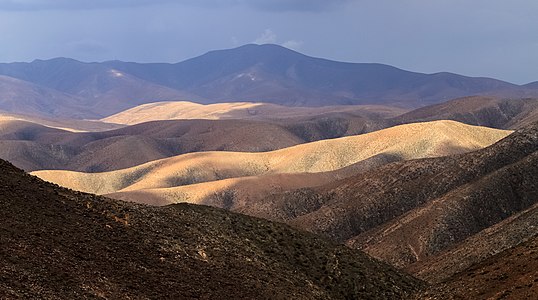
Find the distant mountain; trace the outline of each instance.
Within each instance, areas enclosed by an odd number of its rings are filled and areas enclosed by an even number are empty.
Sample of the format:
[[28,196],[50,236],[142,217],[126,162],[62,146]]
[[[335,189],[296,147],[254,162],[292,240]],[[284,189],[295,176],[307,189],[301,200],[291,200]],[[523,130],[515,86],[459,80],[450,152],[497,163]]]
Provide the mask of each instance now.
[[345,63],[310,57],[280,46],[268,44],[266,45],[246,45],[234,49],[214,51],[186,61],[175,64],[148,64],[126,63],[118,61],[106,62],[105,64],[149,81],[170,87],[188,91],[216,102],[243,101],[257,101],[299,106],[316,106],[336,104],[397,104],[405,106],[420,106],[469,95],[503,92],[526,89],[520,86],[489,78],[474,78],[448,73],[425,74],[406,71],[387,65],[371,63]]
[[284,225],[208,207],[183,204],[159,208],[118,201],[64,189],[31,176],[0,160],[0,268],[0,299],[219,299],[223,298],[236,299],[406,299],[424,287],[424,283],[360,252]]
[[84,109],[82,98],[29,82],[11,77],[0,75],[0,111],[15,113],[20,113],[29,115],[56,116],[66,116],[82,118],[94,118],[99,115]]
[[[42,89],[49,90],[71,97],[71,101],[61,101],[47,94],[41,95],[42,101],[46,101],[49,105],[36,111],[42,115],[49,116],[84,118],[95,118],[99,116],[104,116],[127,109],[140,104],[162,100],[172,100],[187,99],[196,101],[202,99],[191,94],[155,84],[118,71],[99,63],[85,63],[65,58],[58,58],[49,60],[36,60],[30,63],[22,63],[0,64],[0,73],[8,76],[32,83]],[[0,110],[17,113],[35,113],[31,103],[26,103],[32,99],[25,95],[31,90],[29,88],[19,90],[19,100],[17,109],[0,105]],[[65,105],[78,107],[75,112],[66,111]]]
[[[469,95],[495,95],[505,97],[529,97],[538,95],[538,87],[534,84],[521,86],[489,78],[473,78],[450,73],[425,74],[407,71],[383,64],[367,63],[345,63],[307,56],[280,46],[269,45],[247,45],[232,49],[215,51],[178,63],[135,63],[116,61],[97,63],[85,63],[65,58],[46,60],[37,60],[30,63],[0,63],[0,74],[22,80],[72,96],[80,109],[79,113],[55,112],[56,116],[85,117],[80,114],[95,114],[104,117],[141,104],[166,100],[188,100],[204,103],[214,103],[236,101],[263,102],[294,106],[320,106],[350,104],[381,104],[405,107],[419,107]],[[25,101],[19,101],[19,110],[11,112],[24,113],[32,109],[24,109]],[[51,109],[44,109],[43,114],[51,114],[50,110],[62,108],[53,100]],[[0,105],[0,110],[10,111],[8,107]]]
[[527,83],[529,84],[524,85],[525,87],[534,88],[538,88],[538,81],[534,81],[536,82]]

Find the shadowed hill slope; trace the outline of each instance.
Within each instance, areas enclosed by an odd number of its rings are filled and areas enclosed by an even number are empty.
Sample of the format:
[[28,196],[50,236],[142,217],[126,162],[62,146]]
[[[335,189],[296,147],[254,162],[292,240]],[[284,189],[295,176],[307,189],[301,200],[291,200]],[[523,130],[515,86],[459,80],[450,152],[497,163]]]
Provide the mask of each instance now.
[[11,113],[46,116],[51,117],[66,117],[68,116],[80,118],[95,118],[99,115],[81,108],[83,100],[75,96],[29,82],[11,77],[0,75],[0,111]]
[[507,99],[491,97],[474,96],[452,100],[446,102],[417,109],[390,120],[398,124],[403,123],[438,120],[441,119],[454,120],[468,124],[495,128],[510,129],[516,129],[532,123],[538,121],[538,98]]
[[532,206],[504,220],[473,235],[457,245],[430,257],[409,265],[406,269],[411,273],[429,282],[436,283],[440,283],[451,277],[496,254],[500,253],[528,240],[536,239],[538,236],[538,204]]
[[319,141],[262,153],[211,152],[193,153],[155,161],[131,168],[101,173],[87,173],[47,170],[32,173],[44,179],[75,189],[101,194],[155,188],[165,188],[238,177],[262,175],[266,174],[318,172],[332,171],[340,169],[377,155],[386,154],[398,157],[405,160],[414,158],[440,156],[464,152],[485,147],[507,135],[508,131],[466,125],[451,121],[437,121],[435,122],[410,124],[398,126],[362,135]]
[[[538,200],[538,152],[534,151],[526,157],[522,157],[503,166],[498,163],[496,168],[466,183],[452,189],[445,194],[437,197],[427,203],[388,223],[353,239],[353,244],[373,255],[401,267],[434,255],[493,225],[534,205]],[[439,181],[448,183],[448,179],[437,177]],[[462,175],[453,175],[457,178]]]
[[247,120],[190,120],[158,121],[139,124],[112,131],[100,132],[72,133],[10,118],[0,120],[0,158],[6,159],[28,171],[47,169],[65,169],[90,172],[110,171],[134,166],[151,161],[186,153],[205,151],[230,151],[253,152],[270,151],[317,140],[359,134],[378,128],[375,123],[366,121],[361,118],[334,116],[315,116],[311,118],[278,122]]
[[[122,129],[103,132],[81,133],[73,133],[16,120],[0,121],[0,157],[7,160],[28,171],[44,169],[67,169],[92,172],[115,170],[134,166],[154,160],[191,152],[224,150],[253,152],[274,150],[304,143],[304,140],[280,125],[265,122],[233,120],[196,120],[151,122],[127,127]],[[305,133],[305,135],[321,135],[317,133]]]
[[438,283],[477,265],[502,251],[512,251],[519,244],[538,235],[536,224],[538,192],[538,123],[534,123],[519,130],[487,148],[464,154],[445,157],[398,162],[316,188],[293,191],[268,197],[261,206],[253,204],[240,210],[244,213],[285,221],[292,225],[325,235],[359,249],[399,267],[406,267],[410,271],[427,280]]
[[431,286],[428,291],[421,293],[416,296],[417,299],[433,299],[437,300],[454,299],[512,299],[516,300],[525,299],[535,299],[538,294],[538,238],[536,235],[527,240],[524,240],[519,244],[484,260],[441,282]]
[[189,205],[178,205],[158,208],[111,200],[93,195],[70,191],[42,181],[21,171],[4,161],[0,160],[0,263],[0,298],[78,299],[113,298],[161,299],[218,298],[223,297],[241,299],[333,299],[356,298],[407,298],[422,287],[421,283],[410,276],[399,273],[389,266],[371,259],[362,253],[280,224],[236,214],[214,208]]

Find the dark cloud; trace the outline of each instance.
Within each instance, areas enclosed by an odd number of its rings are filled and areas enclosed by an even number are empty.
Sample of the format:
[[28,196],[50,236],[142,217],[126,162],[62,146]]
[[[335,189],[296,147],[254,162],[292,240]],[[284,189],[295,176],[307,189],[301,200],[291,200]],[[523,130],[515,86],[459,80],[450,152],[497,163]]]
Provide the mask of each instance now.
[[0,10],[30,10],[28,11],[36,10],[70,10],[99,9],[113,8],[130,7],[168,3],[173,3],[173,0],[0,0]]
[[274,11],[319,11],[330,10],[335,8],[341,5],[349,2],[353,2],[353,0],[254,0],[252,1],[240,1],[245,4],[257,9],[263,10]]
[[186,0],[182,1],[166,0],[0,0],[0,10],[74,10],[97,9],[102,9],[132,7],[165,4],[169,4],[220,8],[234,6],[243,6],[252,8],[257,10],[278,12],[285,11],[320,11],[332,9],[345,3],[355,1],[353,0]]
[[538,80],[538,16],[538,0],[435,0],[246,0],[0,0],[0,61],[28,61],[62,56],[88,61],[98,61],[115,59],[144,62],[176,62],[202,54],[210,50],[229,48],[249,43],[275,43],[299,50],[308,55],[349,62],[380,62],[410,70],[429,73],[447,71],[473,76],[493,77],[517,83],[525,83]]
[[104,45],[98,41],[90,40],[79,40],[81,41],[76,41],[68,43],[67,46],[75,53],[79,54],[78,57],[88,57],[101,56],[105,55],[109,53],[109,49]]

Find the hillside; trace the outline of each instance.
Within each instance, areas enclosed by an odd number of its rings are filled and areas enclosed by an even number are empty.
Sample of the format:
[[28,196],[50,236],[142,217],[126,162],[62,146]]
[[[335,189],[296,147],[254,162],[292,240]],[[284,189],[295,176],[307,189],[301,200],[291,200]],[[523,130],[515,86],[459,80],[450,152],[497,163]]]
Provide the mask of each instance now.
[[[149,82],[98,63],[84,63],[71,59],[57,58],[49,60],[36,60],[30,63],[22,63],[0,64],[0,74],[16,78],[40,87],[41,89],[65,95],[66,100],[60,103],[54,95],[45,94],[41,95],[42,101],[48,101],[49,105],[31,110],[33,105],[26,96],[18,102],[18,111],[10,110],[6,111],[26,114],[30,113],[45,116],[57,116],[75,118],[98,118],[130,108],[143,103],[165,100],[190,99],[194,101],[201,100],[201,97]],[[24,95],[31,91],[28,87],[19,90],[18,95]],[[5,105],[0,104],[0,110],[6,110]],[[74,105],[78,110],[66,110]]]
[[[183,202],[208,205],[227,209],[241,213],[243,208],[255,205],[259,212],[264,206],[264,200],[270,195],[279,194],[286,191],[319,186],[363,172],[373,169],[388,163],[401,160],[397,155],[379,154],[338,170],[313,173],[288,173],[266,174],[254,176],[246,176],[163,188],[154,188],[110,193],[106,196],[116,199],[131,201],[155,205],[164,205]],[[305,209],[309,204],[305,203]]]
[[538,236],[538,229],[535,225],[538,221],[538,204],[535,204],[529,208],[517,213],[494,225],[489,227],[466,239],[454,247],[451,247],[435,255],[409,265],[406,270],[418,277],[433,283],[440,283],[450,278],[487,259],[496,254],[506,251],[511,251],[510,249],[528,240],[536,239]]
[[500,253],[475,265],[461,273],[454,276],[442,283],[434,286],[428,291],[417,296],[418,299],[422,298],[433,299],[492,299],[534,299],[538,293],[538,239],[536,236],[517,246]]
[[191,153],[155,161],[131,168],[101,173],[86,173],[49,170],[33,172],[39,177],[73,189],[101,194],[155,188],[166,188],[224,179],[268,174],[318,172],[332,171],[340,169],[377,155],[386,154],[405,160],[426,157],[440,156],[465,152],[486,147],[510,133],[506,131],[472,126],[450,121],[433,122],[402,125],[366,134],[335,139],[313,142],[264,153],[210,152]]
[[0,112],[0,122],[4,124],[8,123],[10,121],[23,121],[46,127],[59,129],[72,132],[95,132],[111,130],[125,127],[125,125],[116,124],[93,120],[86,120],[63,118],[51,118],[22,114],[9,113],[5,112]]
[[203,206],[179,205],[159,208],[111,200],[93,195],[75,192],[55,186],[28,175],[4,161],[0,161],[0,212],[2,237],[0,241],[0,298],[78,299],[111,298],[164,298],[171,299],[228,297],[246,299],[278,298],[313,299],[373,298],[405,298],[422,287],[422,283],[410,276],[399,273],[390,267],[371,259],[359,252],[283,225]]
[[[375,123],[359,117],[336,115],[338,116],[316,116],[306,119],[287,119],[281,122],[246,120],[184,120],[148,122],[110,131],[77,133],[68,132],[10,118],[0,119],[0,157],[10,161],[19,167],[29,171],[47,169],[63,169],[89,172],[108,171],[131,167],[151,161],[186,153],[205,151],[231,151],[254,152],[269,151],[318,140],[358,134],[371,131],[379,127]],[[138,151],[132,152],[134,146]]]
[[271,195],[262,200],[262,204],[254,203],[243,206],[240,212],[286,222],[294,226],[325,235],[366,252],[393,265],[402,267],[431,282],[443,282],[503,251],[508,251],[528,239],[533,239],[538,233],[535,223],[538,194],[538,122],[519,130],[489,147],[464,154],[443,157],[396,162],[322,186]]
[[81,109],[82,103],[82,99],[75,96],[29,82],[11,77],[0,75],[0,112],[22,114],[47,116],[48,117],[66,117],[68,116],[80,118],[95,118],[99,115]]
[[472,125],[506,129],[516,129],[532,123],[538,121],[538,99],[534,98],[509,99],[503,98],[474,96],[457,99],[417,109],[394,118],[391,121],[397,124],[403,124],[411,122],[420,122],[444,119],[457,121]]

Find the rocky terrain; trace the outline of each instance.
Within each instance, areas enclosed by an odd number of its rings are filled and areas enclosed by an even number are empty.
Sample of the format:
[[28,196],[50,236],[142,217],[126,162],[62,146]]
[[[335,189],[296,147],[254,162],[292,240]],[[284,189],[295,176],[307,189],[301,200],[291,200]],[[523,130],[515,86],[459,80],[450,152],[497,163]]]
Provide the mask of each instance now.
[[531,300],[535,299],[538,294],[538,237],[534,237],[483,261],[461,272],[438,284],[431,286],[429,290],[416,296],[417,299],[519,299]]
[[284,225],[208,207],[183,204],[164,207],[154,207],[113,200],[69,190],[47,183],[27,174],[4,161],[0,160],[0,297],[6,299],[213,299],[222,297],[240,299],[334,299],[356,298],[365,299],[405,299],[425,286],[422,282],[368,257],[360,252]]
[[287,222],[294,226],[328,236],[406,270],[432,284],[427,292],[420,294],[416,299],[535,299],[538,272],[535,265],[538,211],[538,122],[523,128],[491,146],[469,153],[445,157],[397,162],[319,187],[274,194],[257,203],[247,204],[238,211],[244,213]]
[[427,121],[444,119],[449,120],[454,120],[468,124],[495,128],[510,129],[517,129],[538,121],[538,98],[507,98],[474,96],[470,97],[461,98],[417,109],[390,120],[396,123],[403,123]]

